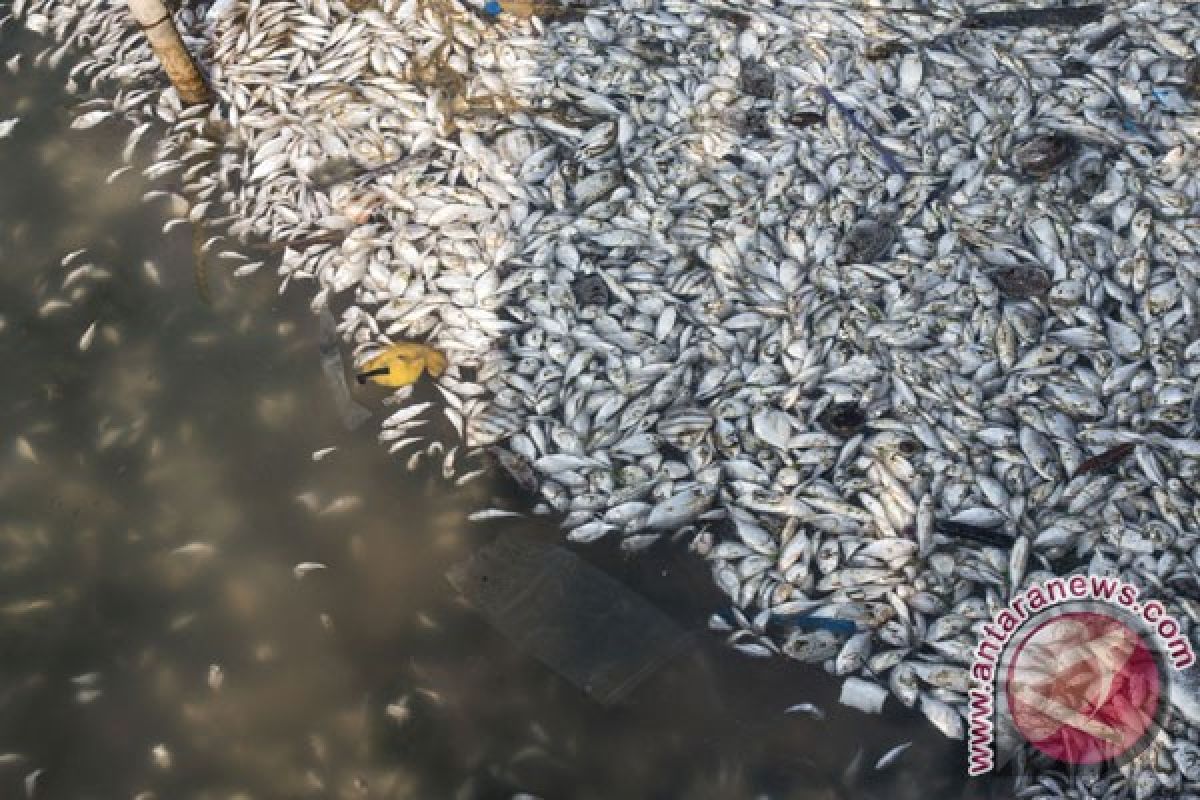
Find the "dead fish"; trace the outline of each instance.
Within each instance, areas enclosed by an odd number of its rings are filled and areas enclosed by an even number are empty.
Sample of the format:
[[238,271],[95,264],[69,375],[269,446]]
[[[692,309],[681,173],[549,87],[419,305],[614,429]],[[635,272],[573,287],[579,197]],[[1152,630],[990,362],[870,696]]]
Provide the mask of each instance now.
[[409,707],[409,697],[405,695],[385,707],[385,714],[397,725],[402,725],[410,719],[412,713]]
[[19,457],[31,463],[37,464],[39,461],[36,452],[28,440],[23,436],[16,437],[16,452]]
[[217,550],[212,545],[204,542],[190,542],[171,551],[171,555],[206,558],[213,556]]
[[75,696],[76,702],[82,705],[89,705],[103,695],[103,691],[98,689],[81,689],[76,692]]
[[39,768],[27,774],[24,780],[24,789],[27,800],[34,798],[37,787],[38,780],[45,771],[45,768]]
[[317,562],[302,562],[294,566],[293,571],[294,576],[298,579],[302,579],[311,572],[327,569],[325,564]]
[[315,492],[303,492],[294,499],[305,507],[309,512],[315,513],[320,507],[320,502],[318,497]]
[[826,716],[824,711],[814,704],[809,702],[798,703],[785,709],[785,714],[804,714],[820,721],[824,720]]
[[344,513],[356,510],[361,507],[362,501],[360,497],[351,495],[347,495],[336,498],[325,507],[318,512],[319,515],[324,515]]
[[170,768],[172,764],[172,757],[169,750],[165,745],[160,743],[152,747],[151,752],[152,762],[160,769],[165,770]]
[[520,517],[524,515],[519,512],[502,509],[484,509],[470,513],[467,517],[468,521],[474,522],[498,519]]
[[60,311],[71,308],[71,303],[58,299],[52,299],[47,301],[39,307],[38,312],[39,317],[45,317]]
[[906,742],[895,747],[886,752],[876,763],[874,768],[876,771],[885,769],[893,764],[906,750],[912,746],[912,742]]
[[798,631],[791,634],[785,641],[782,647],[783,652],[793,659],[806,663],[819,662],[836,655],[842,647],[842,637],[826,630],[816,630],[809,632]]
[[855,403],[837,403],[829,406],[819,417],[818,422],[827,431],[836,435],[846,437],[852,436],[861,431],[868,421],[865,412]]
[[324,458],[337,450],[337,446],[332,446],[314,451],[311,455],[312,462],[318,462],[324,459]]
[[88,327],[79,340],[78,345],[79,352],[86,352],[92,345],[95,335],[97,326],[97,322],[92,322],[90,326]]
[[645,522],[646,528],[678,528],[700,515],[712,502],[713,494],[698,485],[684,490],[661,502],[652,509]]
[[499,465],[521,488],[531,493],[538,491],[538,481],[532,467],[527,460],[516,454],[508,452],[502,448],[492,446],[486,451],[489,458]]

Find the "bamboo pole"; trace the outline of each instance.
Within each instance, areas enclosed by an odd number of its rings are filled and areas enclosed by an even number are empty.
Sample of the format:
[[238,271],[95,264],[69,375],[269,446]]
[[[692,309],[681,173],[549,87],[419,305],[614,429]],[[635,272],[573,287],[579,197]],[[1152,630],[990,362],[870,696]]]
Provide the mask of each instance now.
[[204,77],[182,40],[174,24],[173,16],[162,0],[127,0],[131,13],[146,35],[151,46],[184,104],[191,105],[207,103],[210,99],[210,90]]

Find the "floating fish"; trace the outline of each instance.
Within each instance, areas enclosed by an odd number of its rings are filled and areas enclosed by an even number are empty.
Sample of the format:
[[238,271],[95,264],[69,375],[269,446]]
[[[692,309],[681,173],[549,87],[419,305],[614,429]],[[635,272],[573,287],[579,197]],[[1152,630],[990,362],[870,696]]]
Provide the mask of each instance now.
[[312,572],[327,569],[325,564],[317,562],[302,562],[295,565],[293,569],[294,576],[300,580]]
[[81,352],[85,352],[89,350],[94,340],[97,328],[97,322],[92,322],[79,339],[78,344],[78,348]]

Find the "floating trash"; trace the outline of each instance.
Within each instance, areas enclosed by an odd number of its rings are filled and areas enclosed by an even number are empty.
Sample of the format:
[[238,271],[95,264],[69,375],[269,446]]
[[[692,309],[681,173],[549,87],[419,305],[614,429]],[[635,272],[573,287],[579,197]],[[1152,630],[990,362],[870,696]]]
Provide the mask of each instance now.
[[743,61],[741,65],[740,84],[745,93],[755,98],[766,99],[773,97],[775,89],[775,74],[763,64],[756,62],[747,62]]
[[974,12],[968,14],[962,26],[969,29],[988,29],[1008,27],[1068,26],[1078,27],[1099,21],[1103,18],[1106,6],[1097,4],[1092,5],[1025,9],[1012,11]]
[[886,255],[894,241],[896,232],[895,227],[890,224],[864,220],[855,224],[842,241],[840,250],[842,263],[873,263]]
[[802,111],[791,114],[788,118],[788,123],[797,128],[802,129],[823,123],[825,119],[824,115],[818,112],[812,111]]
[[513,643],[551,668],[601,704],[609,705],[623,700],[648,677],[693,644],[691,636],[643,598],[562,547],[539,544],[516,535],[506,534],[450,570],[446,577],[468,602]]
[[1070,137],[1060,133],[1051,133],[1037,136],[1018,146],[1013,153],[1014,162],[1021,170],[1038,177],[1044,177],[1070,158],[1074,149],[1074,143]]
[[1023,299],[1043,296],[1049,291],[1052,285],[1051,279],[1044,269],[1028,265],[1015,265],[1007,267],[1002,267],[989,274],[1002,294],[1009,297]]
[[346,376],[346,367],[340,348],[341,341],[336,332],[336,322],[328,308],[322,310],[319,316],[319,351],[323,373],[332,393],[338,413],[345,427],[349,430],[355,430],[371,417],[371,412],[353,400]]
[[839,699],[840,703],[857,709],[869,714],[876,714],[881,713],[888,694],[887,690],[876,684],[851,676],[844,681]]
[[427,372],[434,378],[438,377],[445,371],[447,364],[445,356],[434,348],[424,344],[413,342],[400,342],[389,346],[383,351],[363,364],[356,377],[360,384],[370,381],[379,385],[394,388],[407,386],[416,382],[423,372]]
[[907,52],[910,50],[903,42],[897,41],[875,43],[868,46],[864,52],[864,57],[870,61],[881,61]]
[[848,437],[858,433],[866,426],[867,418],[865,413],[856,403],[836,403],[831,405],[820,415],[819,424],[828,431],[836,435]]
[[577,302],[581,307],[590,305],[601,306],[607,306],[609,302],[609,290],[603,278],[597,274],[587,274],[576,279],[572,286],[573,291]]

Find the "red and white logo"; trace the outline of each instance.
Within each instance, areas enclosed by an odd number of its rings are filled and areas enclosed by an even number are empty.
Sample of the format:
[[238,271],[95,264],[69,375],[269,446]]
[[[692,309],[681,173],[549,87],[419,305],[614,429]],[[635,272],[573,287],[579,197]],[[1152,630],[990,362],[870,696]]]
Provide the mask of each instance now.
[[1184,670],[1197,660],[1188,636],[1159,600],[1142,600],[1138,587],[1110,576],[1076,574],[1039,583],[1015,594],[983,629],[971,668],[972,685],[968,693],[968,774],[978,777],[997,767],[997,725],[1002,725],[1005,761],[1014,753],[1012,731],[1037,750],[1065,765],[1082,766],[1121,763],[1139,754],[1153,739],[1169,710],[1167,669]]
[[1118,618],[1100,611],[1077,611],[1054,616],[1036,625],[1029,635],[1016,642],[1004,679],[1008,711],[1018,732],[1034,747],[1065,764],[1088,765],[1116,761],[1141,743],[1155,724],[1163,700],[1164,680],[1159,663],[1140,634]]

